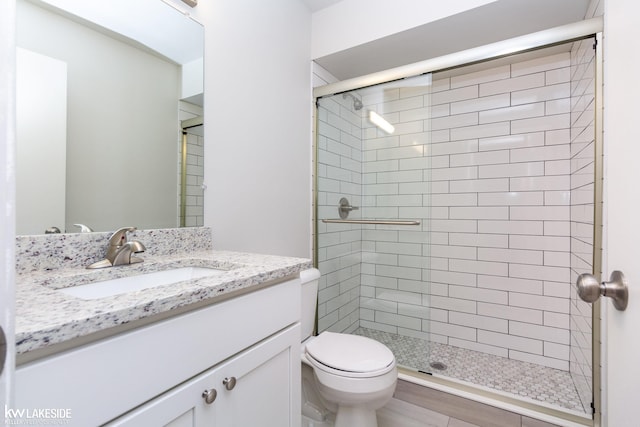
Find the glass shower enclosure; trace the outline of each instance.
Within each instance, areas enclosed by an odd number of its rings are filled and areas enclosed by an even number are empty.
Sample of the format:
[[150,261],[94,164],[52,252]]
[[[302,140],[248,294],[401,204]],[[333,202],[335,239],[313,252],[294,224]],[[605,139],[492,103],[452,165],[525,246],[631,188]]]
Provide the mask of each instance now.
[[322,274],[319,293],[318,329],[352,333],[375,338],[392,349],[403,372],[413,375],[434,375],[582,417],[591,417],[591,307],[577,299],[573,285],[578,274],[592,271],[594,223],[595,67],[594,38],[582,40],[317,98],[316,116],[316,212],[315,255]]

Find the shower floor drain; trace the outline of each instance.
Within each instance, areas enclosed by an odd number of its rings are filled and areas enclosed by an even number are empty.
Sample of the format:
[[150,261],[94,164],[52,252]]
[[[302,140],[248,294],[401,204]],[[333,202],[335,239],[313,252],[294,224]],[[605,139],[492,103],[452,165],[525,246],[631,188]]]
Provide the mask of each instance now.
[[446,370],[447,368],[447,367],[444,363],[440,362],[432,362],[431,364],[430,362],[430,367],[436,370]]

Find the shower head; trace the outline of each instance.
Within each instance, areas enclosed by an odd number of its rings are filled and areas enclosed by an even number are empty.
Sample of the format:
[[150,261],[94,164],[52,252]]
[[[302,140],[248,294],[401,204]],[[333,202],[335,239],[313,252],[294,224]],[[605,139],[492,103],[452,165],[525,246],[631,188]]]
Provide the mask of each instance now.
[[345,98],[350,97],[353,99],[353,106],[354,110],[358,111],[362,109],[363,107],[362,101],[356,97],[352,94],[348,93],[344,93],[346,94],[343,94],[343,99],[347,99]]

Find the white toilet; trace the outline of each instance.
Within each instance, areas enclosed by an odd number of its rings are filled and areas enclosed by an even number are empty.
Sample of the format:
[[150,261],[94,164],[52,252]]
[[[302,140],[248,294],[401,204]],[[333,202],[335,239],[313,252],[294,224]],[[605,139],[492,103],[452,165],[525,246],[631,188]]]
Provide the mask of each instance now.
[[384,344],[369,338],[347,334],[324,332],[316,336],[312,336],[313,331],[320,273],[317,269],[310,269],[300,273],[302,285],[302,343],[301,347],[302,369],[302,403],[303,427],[377,427],[376,410],[384,406],[391,398],[395,389],[397,378],[396,360],[393,354]]

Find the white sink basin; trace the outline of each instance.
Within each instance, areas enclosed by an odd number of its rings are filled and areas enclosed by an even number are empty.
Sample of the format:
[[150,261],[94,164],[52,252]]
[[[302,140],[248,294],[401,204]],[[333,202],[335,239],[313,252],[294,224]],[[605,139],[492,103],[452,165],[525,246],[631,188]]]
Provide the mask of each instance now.
[[86,300],[97,299],[160,286],[198,278],[217,275],[225,273],[226,271],[212,268],[200,267],[182,267],[167,270],[96,282],[59,289],[62,293]]

